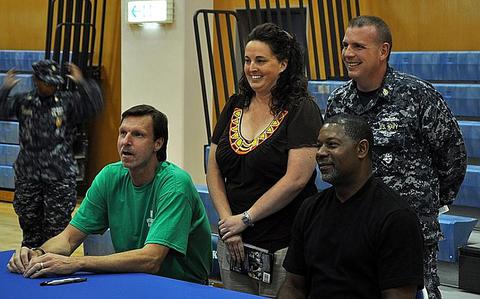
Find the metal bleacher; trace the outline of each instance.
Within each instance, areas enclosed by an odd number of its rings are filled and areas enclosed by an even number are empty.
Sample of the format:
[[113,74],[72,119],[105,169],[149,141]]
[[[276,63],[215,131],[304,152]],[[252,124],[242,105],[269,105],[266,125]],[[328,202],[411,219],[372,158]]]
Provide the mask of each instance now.
[[390,59],[390,63],[399,71],[415,75],[425,80],[433,82],[474,82],[478,83],[480,80],[480,52],[476,51],[424,51],[420,52],[402,52],[392,53]]

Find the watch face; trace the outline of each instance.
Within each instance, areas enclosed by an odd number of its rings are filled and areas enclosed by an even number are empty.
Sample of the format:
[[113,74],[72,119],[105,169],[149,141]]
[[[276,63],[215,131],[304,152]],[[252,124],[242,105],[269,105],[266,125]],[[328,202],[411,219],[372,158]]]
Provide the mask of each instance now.
[[252,226],[253,224],[252,225],[251,220],[249,216],[245,211],[242,216],[242,220],[244,224],[248,226]]

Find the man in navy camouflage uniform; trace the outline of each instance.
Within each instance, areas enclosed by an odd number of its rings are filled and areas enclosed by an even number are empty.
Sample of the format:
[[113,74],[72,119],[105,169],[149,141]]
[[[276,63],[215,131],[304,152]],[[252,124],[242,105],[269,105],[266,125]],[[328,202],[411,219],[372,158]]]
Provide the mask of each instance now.
[[69,77],[77,86],[78,90],[59,91],[58,86],[64,83],[58,64],[50,60],[41,60],[32,65],[34,73],[33,78],[36,88],[30,92],[17,94],[9,98],[9,93],[19,80],[15,78],[13,69],[8,72],[0,91],[0,114],[5,117],[17,116],[19,124],[20,151],[14,166],[15,170],[15,194],[13,203],[23,232],[23,246],[32,247],[39,246],[52,237],[63,231],[71,219],[71,215],[76,203],[76,182],[77,166],[74,158],[73,145],[77,125],[96,114],[101,110],[103,103],[101,92],[98,86],[94,81],[84,79],[82,73],[78,67],[73,64],[69,65],[70,73]]
[[397,72],[388,65],[392,42],[390,30],[383,20],[377,17],[361,16],[351,20],[344,37],[342,55],[351,80],[330,95],[325,118],[341,113],[360,115],[366,119],[374,131],[374,165],[375,175],[382,178],[387,185],[398,191],[401,195],[415,210],[421,223],[424,239],[424,271],[425,285],[430,298],[441,298],[437,268],[437,247],[441,232],[439,228],[438,215],[439,208],[452,203],[464,178],[466,170],[466,154],[464,142],[457,122],[440,94],[428,83],[413,76]]

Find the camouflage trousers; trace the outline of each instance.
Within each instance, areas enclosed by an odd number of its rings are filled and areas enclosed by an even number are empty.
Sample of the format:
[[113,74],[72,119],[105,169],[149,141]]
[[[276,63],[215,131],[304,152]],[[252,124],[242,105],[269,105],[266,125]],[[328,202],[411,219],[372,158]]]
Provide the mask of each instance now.
[[440,283],[439,278],[437,272],[437,256],[438,246],[435,242],[435,244],[424,245],[424,280],[425,288],[428,294],[428,299],[442,299],[441,294],[439,288]]
[[15,182],[15,192],[13,204],[15,211],[18,216],[20,226],[23,232],[23,237],[22,246],[31,247],[37,247],[42,245],[45,241],[58,234],[66,227],[71,219],[71,214],[76,206],[76,182],[75,178],[66,178],[58,181],[48,182],[39,182],[31,181],[27,179],[17,178]]

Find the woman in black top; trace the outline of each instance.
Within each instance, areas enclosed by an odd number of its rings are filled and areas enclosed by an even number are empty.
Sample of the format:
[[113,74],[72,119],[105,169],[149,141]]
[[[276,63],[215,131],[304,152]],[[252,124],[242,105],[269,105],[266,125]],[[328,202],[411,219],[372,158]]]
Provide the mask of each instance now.
[[[207,181],[210,195],[220,218],[219,231],[223,241],[218,243],[218,252],[223,284],[228,288],[260,295],[274,297],[283,281],[285,271],[281,266],[285,252],[290,240],[290,230],[296,213],[304,198],[316,193],[315,178],[315,156],[318,133],[322,123],[321,113],[307,90],[307,80],[304,74],[303,55],[299,44],[290,34],[270,22],[258,26],[249,34],[245,50],[244,71],[239,83],[240,93],[231,97],[222,112],[213,134],[207,172]],[[243,243],[248,243],[276,253],[271,285],[251,279],[247,276],[230,271],[229,261],[238,261],[244,258]]]

